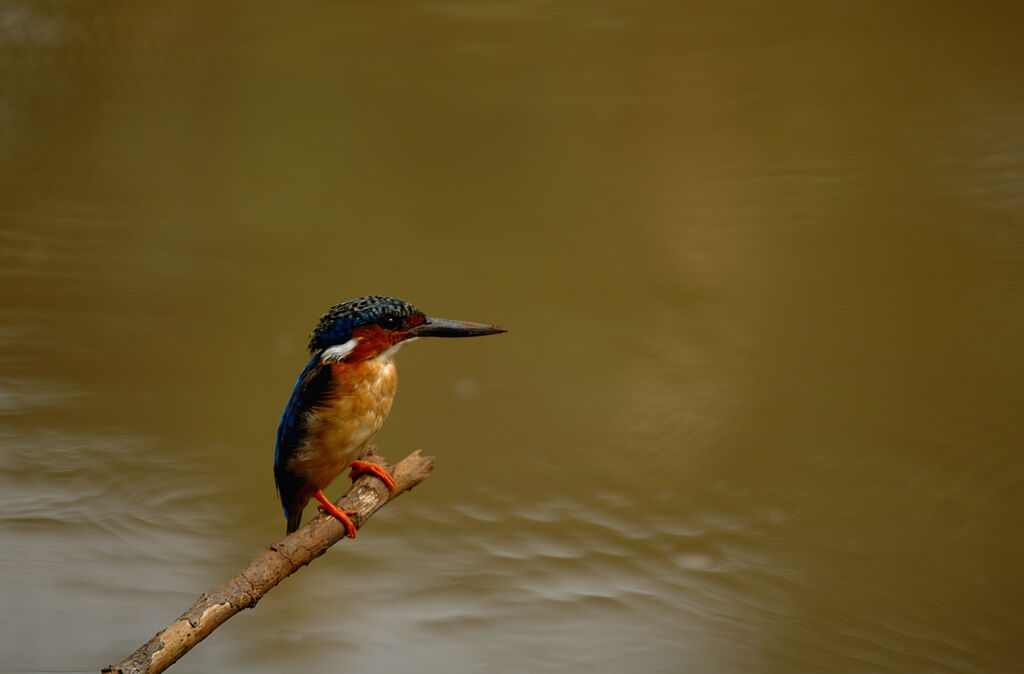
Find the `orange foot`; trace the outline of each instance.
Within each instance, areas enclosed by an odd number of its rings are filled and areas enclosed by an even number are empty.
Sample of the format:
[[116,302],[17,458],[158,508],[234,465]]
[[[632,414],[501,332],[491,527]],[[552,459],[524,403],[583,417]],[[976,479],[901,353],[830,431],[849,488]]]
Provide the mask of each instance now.
[[358,475],[368,472],[373,474],[385,482],[391,492],[394,493],[396,484],[392,476],[383,468],[379,465],[370,461],[356,460],[350,464],[352,469],[349,475],[350,479],[355,480]]
[[322,505],[318,506],[319,510],[327,512],[340,520],[346,529],[346,535],[350,538],[356,538],[356,528],[349,516],[355,514],[357,511],[345,511],[340,509],[327,499],[322,490],[318,490],[313,495]]

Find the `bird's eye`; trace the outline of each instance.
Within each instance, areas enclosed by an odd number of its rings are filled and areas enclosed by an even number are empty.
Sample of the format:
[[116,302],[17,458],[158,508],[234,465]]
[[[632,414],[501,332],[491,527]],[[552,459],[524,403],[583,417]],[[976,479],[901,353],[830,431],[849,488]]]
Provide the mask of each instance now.
[[391,331],[398,329],[400,326],[400,321],[397,317],[391,316],[385,316],[380,319],[379,324],[384,329]]

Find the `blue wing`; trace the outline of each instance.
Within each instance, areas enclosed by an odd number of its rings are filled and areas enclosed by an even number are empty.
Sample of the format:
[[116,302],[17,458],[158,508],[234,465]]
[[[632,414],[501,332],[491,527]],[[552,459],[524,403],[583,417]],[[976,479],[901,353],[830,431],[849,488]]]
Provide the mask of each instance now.
[[300,498],[299,494],[304,485],[300,477],[295,475],[288,470],[288,461],[294,451],[301,443],[306,431],[306,412],[321,403],[330,391],[332,375],[331,366],[321,363],[319,351],[311,359],[300,374],[283,414],[278,428],[274,469],[275,479],[278,491],[286,516],[289,521],[289,532],[297,528],[302,510],[308,498]]

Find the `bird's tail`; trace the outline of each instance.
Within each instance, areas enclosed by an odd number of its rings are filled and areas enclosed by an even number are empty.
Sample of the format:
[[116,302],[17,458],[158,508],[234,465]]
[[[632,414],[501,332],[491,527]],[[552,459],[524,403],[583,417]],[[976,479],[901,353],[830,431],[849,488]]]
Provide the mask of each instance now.
[[294,475],[275,466],[275,480],[278,492],[287,521],[287,533],[292,533],[298,529],[301,521],[303,511],[310,497],[308,493],[303,493],[302,482]]
[[292,508],[286,508],[287,525],[287,529],[286,533],[290,534],[299,528],[305,503],[301,505],[293,504]]

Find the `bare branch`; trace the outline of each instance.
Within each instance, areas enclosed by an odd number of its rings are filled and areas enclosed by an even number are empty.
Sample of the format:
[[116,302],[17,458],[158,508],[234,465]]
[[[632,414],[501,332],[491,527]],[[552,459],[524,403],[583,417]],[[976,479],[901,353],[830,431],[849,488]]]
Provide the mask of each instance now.
[[[201,595],[191,608],[120,663],[104,668],[102,672],[116,674],[156,673],[164,671],[225,621],[243,609],[253,608],[262,597],[284,579],[312,561],[345,536],[345,527],[335,518],[322,513],[297,531],[289,535],[254,559],[245,569],[216,589]],[[380,479],[368,473],[357,478],[349,492],[336,503],[340,509],[356,511],[350,518],[359,529],[371,515],[392,499],[414,487],[428,477],[434,465],[434,458],[422,456],[418,449],[393,467],[392,474],[397,485],[392,495]],[[389,468],[387,461],[372,450],[363,458]]]

